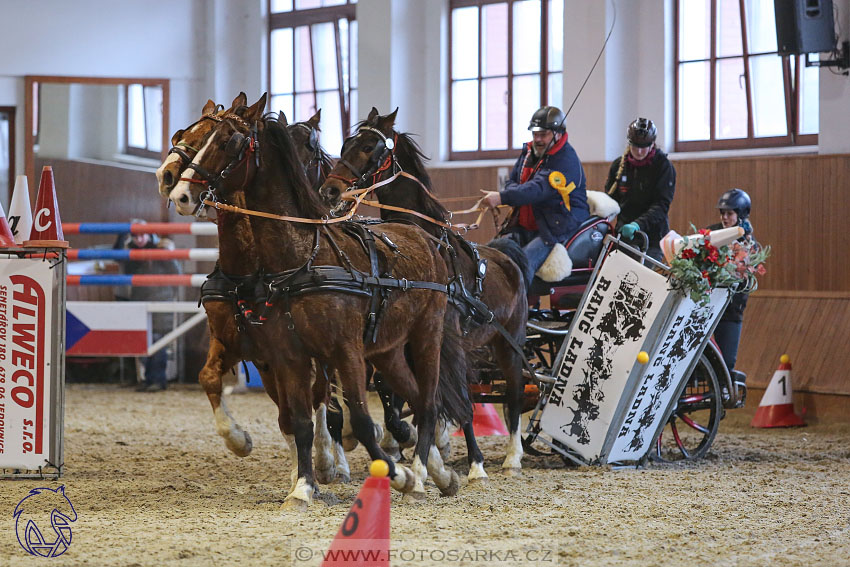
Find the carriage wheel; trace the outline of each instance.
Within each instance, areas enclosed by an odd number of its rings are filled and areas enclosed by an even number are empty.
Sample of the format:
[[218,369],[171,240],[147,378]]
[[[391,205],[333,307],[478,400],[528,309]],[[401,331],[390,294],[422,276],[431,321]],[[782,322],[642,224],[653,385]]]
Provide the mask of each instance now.
[[708,451],[718,431],[719,423],[723,416],[722,398],[716,373],[709,360],[703,352],[677,404],[676,408],[656,441],[654,458],[659,461],[670,462],[685,460],[695,460],[703,457]]

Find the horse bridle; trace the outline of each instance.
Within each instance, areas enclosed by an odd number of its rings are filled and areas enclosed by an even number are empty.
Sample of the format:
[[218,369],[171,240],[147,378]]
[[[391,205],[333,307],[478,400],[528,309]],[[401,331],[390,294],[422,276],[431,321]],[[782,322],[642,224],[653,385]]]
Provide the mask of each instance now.
[[[204,185],[206,189],[198,196],[198,205],[193,214],[199,216],[205,200],[218,201],[216,190],[220,182],[229,177],[234,170],[245,163],[245,173],[243,181],[243,186],[248,183],[249,169],[249,159],[253,153],[255,166],[259,168],[260,158],[257,124],[250,125],[238,115],[230,114],[219,119],[220,123],[228,118],[248,129],[248,136],[236,130],[225,145],[225,153],[233,159],[216,175],[208,171],[198,164],[190,162],[184,170],[191,169],[197,173],[200,178],[191,178],[181,177],[180,181]],[[213,135],[214,130],[207,135]]]
[[311,153],[311,157],[309,161],[305,166],[305,170],[309,170],[312,166],[316,165],[317,175],[317,179],[320,175],[321,171],[321,148],[319,142],[319,135],[317,129],[308,123],[306,122],[298,122],[292,125],[294,127],[299,127],[307,130],[308,134],[308,138],[304,145]]
[[[172,146],[167,155],[174,153],[177,154],[183,164],[183,168],[190,164],[194,156],[191,156],[183,149],[184,147],[192,151],[197,155],[199,149],[191,146],[181,140]],[[180,135],[193,128],[205,120],[211,120],[215,122],[220,122],[223,120],[214,113],[210,113],[204,115],[197,121],[185,129],[178,131],[173,137]],[[219,106],[223,108],[223,105],[217,105]]]
[[[373,176],[380,170],[388,168],[390,164],[385,162],[390,159],[394,173],[401,170],[394,153],[395,145],[395,136],[391,139],[378,129],[368,126],[362,126],[355,135],[348,138],[343,144],[338,162],[348,169],[354,177],[347,178],[334,174],[329,174],[327,178],[337,178],[348,184],[353,188],[360,188],[369,182],[369,177]],[[362,171],[344,158],[347,149],[354,140],[364,132],[373,132],[378,136],[379,140],[372,152],[365,167]]]

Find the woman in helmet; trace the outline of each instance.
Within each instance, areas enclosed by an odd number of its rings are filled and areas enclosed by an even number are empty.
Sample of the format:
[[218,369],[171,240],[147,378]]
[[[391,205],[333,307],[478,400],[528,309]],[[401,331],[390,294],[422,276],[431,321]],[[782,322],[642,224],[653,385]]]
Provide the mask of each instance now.
[[627,133],[628,145],[623,155],[614,160],[610,167],[605,189],[620,205],[621,211],[618,216],[617,229],[628,240],[639,230],[647,234],[649,241],[648,255],[661,262],[660,240],[669,230],[668,211],[674,197],[676,173],[666,154],[655,146],[657,130],[653,122],[645,118],[638,118],[629,125]]
[[[737,377],[732,373],[735,366],[742,327],[743,315],[749,295],[745,293],[735,293],[715,329],[714,338],[723,355],[724,361],[730,373],[736,380],[745,381],[745,375],[738,373]],[[752,226],[749,221],[749,216],[751,208],[751,199],[745,191],[734,188],[722,194],[717,204],[720,215],[720,222],[706,227],[711,230],[741,226],[746,233],[738,240],[758,248],[758,243],[754,240]]]
[[567,242],[577,231],[582,222],[590,216],[586,195],[586,180],[582,165],[573,147],[569,144],[565,126],[565,115],[559,108],[544,105],[533,114],[528,128],[532,133],[533,140],[525,144],[503,191],[485,191],[483,202],[493,208],[501,204],[513,206],[514,210],[503,232],[522,246],[529,261],[526,282],[530,283],[534,275],[547,259],[555,244]]

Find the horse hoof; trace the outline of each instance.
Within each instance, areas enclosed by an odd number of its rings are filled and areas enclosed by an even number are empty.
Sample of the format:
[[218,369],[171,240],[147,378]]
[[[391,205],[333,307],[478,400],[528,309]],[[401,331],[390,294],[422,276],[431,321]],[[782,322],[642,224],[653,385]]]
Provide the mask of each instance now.
[[251,438],[247,431],[243,431],[244,439],[243,443],[239,444],[230,437],[226,438],[226,445],[230,451],[239,457],[247,457],[252,451],[253,446]]
[[397,463],[402,460],[402,455],[400,451],[397,446],[392,448],[388,448],[382,447],[388,458],[392,459],[392,461]]
[[402,466],[396,465],[397,472],[404,474],[404,485],[399,487],[395,481],[392,485],[400,492],[404,494],[408,494],[413,492],[416,482],[416,477],[410,469]]
[[522,475],[522,469],[517,467],[502,467],[502,472],[505,476],[510,477],[518,477]]
[[350,475],[341,473],[338,473],[335,479],[335,482],[342,484],[347,484],[351,482],[351,480]]
[[403,449],[406,448],[410,448],[415,446],[418,440],[417,430],[413,426],[408,426],[409,432],[409,438],[403,442],[399,442],[399,447]]
[[480,487],[484,487],[489,485],[490,481],[489,477],[484,476],[482,477],[478,477],[468,478],[468,484],[470,487],[475,486]]
[[353,451],[358,445],[358,440],[354,436],[350,437],[342,437],[342,446],[344,451],[347,452]]
[[281,506],[281,510],[287,511],[298,512],[303,512],[308,510],[309,503],[303,500],[294,497],[285,499]]
[[448,497],[454,496],[459,492],[460,482],[458,474],[454,470],[450,470],[451,477],[450,482],[448,486],[440,489],[443,496]]
[[321,484],[330,484],[334,482],[336,475],[336,471],[334,467],[323,470],[316,469],[315,473],[316,481]]
[[402,500],[404,503],[411,504],[416,504],[424,502],[426,498],[425,492],[408,492],[403,495]]

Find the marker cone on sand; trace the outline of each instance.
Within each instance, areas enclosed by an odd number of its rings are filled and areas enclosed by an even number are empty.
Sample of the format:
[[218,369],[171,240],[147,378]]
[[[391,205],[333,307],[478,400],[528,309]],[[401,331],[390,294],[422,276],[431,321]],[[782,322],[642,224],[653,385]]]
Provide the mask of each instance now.
[[350,567],[354,566],[379,567],[389,566],[390,532],[390,482],[388,475],[389,466],[382,460],[375,460],[370,467],[370,477],[366,479],[356,499],[324,557],[322,567]]
[[44,166],[42,172],[33,220],[33,224],[29,239],[23,242],[24,246],[41,247],[50,247],[67,248],[69,244],[64,238],[58,206],[52,168],[51,166]]
[[[473,407],[473,419],[472,423],[475,437],[493,436],[507,436],[508,432],[503,421],[494,408],[492,404],[482,403],[475,403]],[[452,435],[459,436],[463,435],[462,430],[459,430]]]
[[16,243],[21,244],[30,237],[32,225],[32,209],[29,192],[27,176],[23,175],[18,175],[16,180],[9,208],[8,217],[9,224]]
[[802,418],[795,413],[793,403],[793,390],[791,380],[791,365],[788,355],[781,355],[780,364],[762,398],[750,426],[761,428],[802,426],[806,425]]

